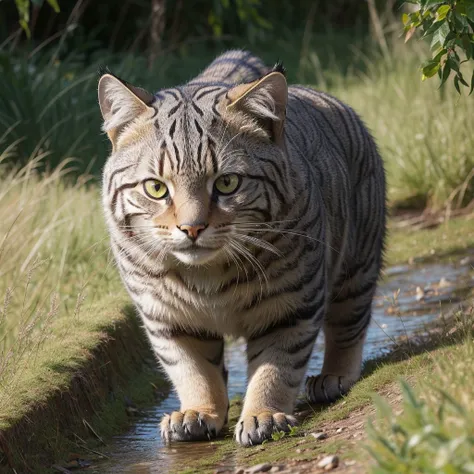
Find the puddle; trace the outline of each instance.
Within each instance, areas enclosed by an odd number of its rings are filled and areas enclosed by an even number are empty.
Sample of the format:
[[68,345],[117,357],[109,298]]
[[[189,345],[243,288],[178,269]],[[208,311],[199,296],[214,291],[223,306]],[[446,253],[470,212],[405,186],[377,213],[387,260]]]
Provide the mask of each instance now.
[[[363,357],[369,359],[389,352],[387,347],[396,338],[402,335],[410,335],[438,317],[442,309],[447,310],[449,306],[463,299],[464,294],[472,288],[474,281],[473,265],[465,264],[453,265],[433,264],[421,267],[409,266],[395,266],[386,270],[384,282],[380,285],[373,309],[373,319],[368,334]],[[217,447],[211,443],[176,443],[169,447],[163,446],[158,429],[158,425],[163,413],[169,413],[180,406],[176,396],[172,394],[159,404],[144,411],[144,416],[139,418],[129,431],[113,438],[108,445],[106,452],[110,458],[96,465],[96,471],[105,474],[128,473],[132,474],[165,473],[172,472],[185,466],[192,466],[194,461],[213,454]],[[230,398],[238,394],[244,394],[246,385],[246,366],[245,343],[238,341],[226,348],[226,364],[229,370],[229,378],[228,389]],[[323,339],[320,335],[309,363],[308,373],[317,374],[321,369],[323,353]]]

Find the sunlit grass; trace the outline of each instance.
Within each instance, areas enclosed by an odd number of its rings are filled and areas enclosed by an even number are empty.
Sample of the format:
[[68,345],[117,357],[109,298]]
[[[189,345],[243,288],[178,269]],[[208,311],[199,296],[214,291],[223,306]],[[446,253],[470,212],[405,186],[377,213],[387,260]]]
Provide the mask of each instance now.
[[[408,45],[394,47],[391,59],[383,58],[376,59],[364,57],[367,71],[354,71],[347,76],[340,78],[330,91],[353,107],[362,117],[376,139],[385,162],[388,180],[389,200],[393,205],[441,208],[445,206],[460,207],[474,198],[474,137],[471,124],[474,113],[474,100],[466,95],[459,96],[450,82],[440,91],[436,80],[422,82],[420,78],[419,65],[424,56]],[[355,56],[362,54],[356,50]]]
[[368,448],[377,465],[371,471],[375,474],[405,474],[415,473],[425,474],[438,473],[461,474],[474,472],[474,369],[473,314],[465,315],[466,335],[464,341],[456,347],[445,351],[442,357],[433,357],[432,371],[421,370],[414,388],[405,382],[401,383],[403,396],[402,413],[396,413],[384,399],[379,397],[375,400],[379,415],[376,423],[370,422],[367,429],[370,440]]
[[[40,402],[53,390],[67,383],[67,374],[57,372],[52,368],[77,364],[86,347],[92,348],[99,340],[101,330],[120,316],[119,309],[125,300],[117,274],[109,257],[109,248],[100,208],[99,192],[95,185],[88,185],[85,177],[67,179],[68,169],[73,164],[66,162],[49,174],[40,174],[36,169],[43,158],[39,156],[32,159],[26,167],[11,169],[5,165],[6,153],[15,153],[14,147],[0,155],[0,384],[0,426],[11,416],[18,417],[31,403]],[[91,306],[101,304],[101,310]]]

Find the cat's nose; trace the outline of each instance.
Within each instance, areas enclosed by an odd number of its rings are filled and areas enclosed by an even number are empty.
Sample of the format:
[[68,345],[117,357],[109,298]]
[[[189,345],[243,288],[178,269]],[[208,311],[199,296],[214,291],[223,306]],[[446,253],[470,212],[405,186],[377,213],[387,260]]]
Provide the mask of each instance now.
[[177,225],[178,229],[179,229],[187,235],[191,240],[195,241],[198,237],[201,232],[207,228],[208,224],[200,223],[196,223],[198,224],[187,224]]

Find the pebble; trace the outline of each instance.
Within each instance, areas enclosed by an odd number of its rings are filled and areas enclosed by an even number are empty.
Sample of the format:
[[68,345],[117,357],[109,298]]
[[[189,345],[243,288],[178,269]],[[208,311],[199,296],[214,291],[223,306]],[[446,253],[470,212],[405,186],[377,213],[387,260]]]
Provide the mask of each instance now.
[[272,467],[272,465],[268,463],[263,463],[251,467],[246,469],[245,472],[247,474],[255,474],[263,472],[269,472]]
[[425,292],[420,286],[416,287],[416,301],[422,301],[425,297]]
[[461,259],[459,263],[461,264],[459,265],[465,266],[463,265],[468,265],[470,262],[470,257],[465,257]]
[[445,278],[443,278],[445,277],[441,278],[438,284],[439,287],[441,288],[445,288],[451,286],[451,282]]
[[344,427],[339,427],[336,431],[337,434],[341,433],[344,429]]
[[300,448],[298,448],[297,450],[296,448],[296,453],[299,454],[300,454],[304,451]]
[[320,461],[318,462],[317,467],[319,468],[323,468],[326,470],[330,470],[335,468],[338,467],[339,463],[339,458],[335,455],[330,455],[325,457]]
[[276,466],[273,466],[270,471],[271,472],[277,472],[282,471],[285,467],[285,465],[280,465]]
[[327,433],[321,432],[314,432],[316,433],[311,433],[311,437],[312,436],[317,440],[323,440],[327,438],[328,437]]

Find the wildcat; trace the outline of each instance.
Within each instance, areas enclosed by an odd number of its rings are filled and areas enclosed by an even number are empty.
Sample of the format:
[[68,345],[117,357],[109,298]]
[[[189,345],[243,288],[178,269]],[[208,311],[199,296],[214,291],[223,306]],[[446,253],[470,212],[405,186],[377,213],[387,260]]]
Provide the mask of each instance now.
[[323,328],[325,337],[324,363],[321,374],[306,379],[306,395],[311,402],[331,402],[346,393],[360,376],[364,340],[371,316],[371,306],[382,263],[386,222],[384,169],[375,142],[354,110],[329,95],[303,86],[288,86],[282,65],[267,68],[260,59],[244,51],[230,51],[217,58],[203,73],[183,86],[161,90],[153,95],[106,72],[99,81],[99,102],[104,121],[103,127],[113,146],[103,173],[103,204],[114,256],[124,283],[137,308],[155,354],[177,391],[182,406],[162,419],[161,432],[165,440],[197,440],[215,437],[225,425],[228,408],[223,336],[243,337],[247,340],[248,382],[242,413],[234,431],[237,442],[245,446],[261,443],[276,431],[288,431],[296,422],[292,412],[318,332]]

